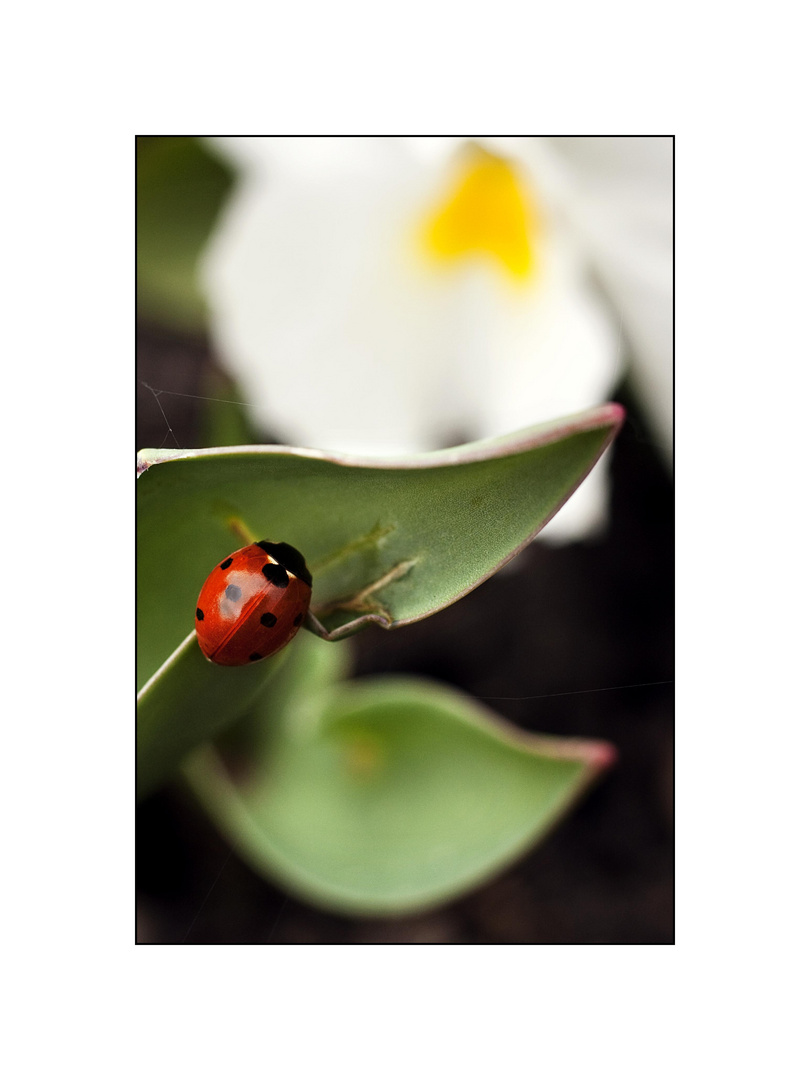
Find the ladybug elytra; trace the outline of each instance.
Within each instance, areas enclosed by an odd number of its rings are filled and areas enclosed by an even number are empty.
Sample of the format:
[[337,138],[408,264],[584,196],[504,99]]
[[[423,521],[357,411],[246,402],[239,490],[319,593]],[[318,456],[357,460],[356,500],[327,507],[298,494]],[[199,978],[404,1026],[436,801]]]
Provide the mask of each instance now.
[[196,631],[201,650],[210,661],[223,666],[239,666],[258,661],[279,651],[295,636],[303,622],[309,606],[312,589],[312,577],[300,552],[289,544],[262,540],[239,549],[217,565],[205,581],[197,602]]

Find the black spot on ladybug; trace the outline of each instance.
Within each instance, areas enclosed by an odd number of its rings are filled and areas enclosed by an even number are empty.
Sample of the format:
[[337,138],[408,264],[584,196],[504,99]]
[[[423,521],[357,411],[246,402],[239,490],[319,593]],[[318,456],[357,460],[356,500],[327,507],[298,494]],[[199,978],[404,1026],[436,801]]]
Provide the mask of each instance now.
[[264,539],[256,544],[288,571],[312,587],[312,578],[302,554],[291,545],[284,543],[275,543]]
[[277,622],[277,618],[274,614],[270,613],[263,613],[259,621],[266,627],[270,628],[274,626]]
[[249,659],[251,661],[256,661],[262,659],[262,655],[254,652],[250,654]]
[[269,582],[282,589],[287,587],[289,583],[289,577],[286,569],[279,564],[273,563],[267,563],[262,568],[262,572]]
[[294,626],[300,626],[304,616],[304,612],[299,612],[296,616],[294,620]]
[[197,620],[202,621],[204,618],[204,614],[202,610],[198,608],[196,610],[196,616]]
[[231,556],[222,563],[220,565],[220,569],[224,570],[228,568],[231,564],[233,560]]
[[242,594],[241,588],[232,584],[227,586],[225,592],[225,596],[228,600],[237,601],[241,598]]

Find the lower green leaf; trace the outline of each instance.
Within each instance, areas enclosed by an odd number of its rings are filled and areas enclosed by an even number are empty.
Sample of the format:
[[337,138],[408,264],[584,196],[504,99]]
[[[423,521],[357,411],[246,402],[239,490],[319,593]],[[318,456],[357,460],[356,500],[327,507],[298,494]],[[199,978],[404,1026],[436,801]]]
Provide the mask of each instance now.
[[271,733],[256,741],[249,771],[234,770],[226,755],[210,744],[186,760],[185,775],[203,804],[232,844],[261,874],[281,882],[312,903],[351,914],[397,915],[443,903],[490,877],[529,848],[548,831],[592,779],[613,760],[613,749],[602,743],[534,736],[521,732],[455,691],[419,679],[382,677],[345,683],[309,695],[299,694]]

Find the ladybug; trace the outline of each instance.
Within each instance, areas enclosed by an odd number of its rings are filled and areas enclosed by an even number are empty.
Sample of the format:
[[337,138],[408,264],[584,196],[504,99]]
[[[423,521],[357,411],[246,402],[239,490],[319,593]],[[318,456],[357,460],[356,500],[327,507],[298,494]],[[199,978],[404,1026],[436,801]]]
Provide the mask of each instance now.
[[223,666],[239,666],[258,661],[279,651],[295,636],[304,620],[311,598],[312,578],[302,554],[291,545],[263,540],[239,549],[218,564],[205,581],[198,599],[196,613],[196,633],[202,651],[208,660]]

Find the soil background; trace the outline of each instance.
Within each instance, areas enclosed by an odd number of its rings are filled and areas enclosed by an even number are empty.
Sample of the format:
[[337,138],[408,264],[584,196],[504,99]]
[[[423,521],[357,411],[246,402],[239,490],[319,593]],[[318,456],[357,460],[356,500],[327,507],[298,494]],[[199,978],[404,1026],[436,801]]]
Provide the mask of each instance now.
[[[618,762],[544,842],[491,882],[450,905],[405,919],[349,919],[316,909],[261,879],[237,857],[180,785],[170,785],[139,806],[136,820],[137,942],[147,944],[670,944],[674,942],[674,675],[674,506],[672,482],[626,384],[612,397],[627,407],[628,417],[611,456],[612,507],[609,527],[601,539],[559,547],[536,542],[511,564],[458,603],[423,622],[390,633],[376,627],[353,638],[356,675],[409,672],[432,677],[463,690],[514,723],[532,732],[606,739],[618,749]],[[137,352],[137,447],[205,445],[202,400],[208,391],[217,368],[205,341],[140,325]],[[165,392],[157,400],[144,383]]]

